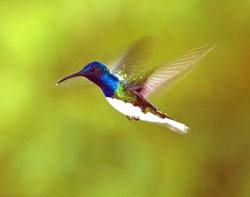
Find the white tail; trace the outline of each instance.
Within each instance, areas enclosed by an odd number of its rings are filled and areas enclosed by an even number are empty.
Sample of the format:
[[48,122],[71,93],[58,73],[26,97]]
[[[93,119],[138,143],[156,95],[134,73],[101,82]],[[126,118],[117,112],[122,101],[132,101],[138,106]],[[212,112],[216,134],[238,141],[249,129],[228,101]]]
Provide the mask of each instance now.
[[107,100],[115,109],[129,117],[135,117],[143,121],[158,123],[162,125],[165,125],[173,131],[183,134],[187,133],[188,129],[189,128],[185,125],[174,120],[167,118],[163,118],[156,115],[150,112],[145,113],[143,112],[142,112],[141,108],[137,107],[130,103],[126,103],[123,101],[118,99],[106,97]]
[[183,134],[186,134],[188,132],[189,128],[189,127],[184,124],[171,119],[165,118],[164,120],[167,127],[173,131]]

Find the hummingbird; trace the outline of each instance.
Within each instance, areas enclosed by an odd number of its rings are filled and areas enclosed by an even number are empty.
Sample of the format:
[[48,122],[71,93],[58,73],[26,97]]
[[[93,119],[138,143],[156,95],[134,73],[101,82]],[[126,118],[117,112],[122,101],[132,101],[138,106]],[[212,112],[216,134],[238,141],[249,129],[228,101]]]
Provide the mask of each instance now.
[[56,85],[57,85],[66,80],[76,77],[84,77],[91,81],[95,84],[100,87],[106,99],[110,105],[123,114],[130,120],[138,120],[156,123],[164,125],[170,129],[170,130],[184,134],[188,132],[189,128],[188,126],[171,118],[169,115],[159,109],[147,100],[147,97],[159,87],[173,79],[186,73],[192,69],[193,65],[199,61],[203,57],[214,48],[214,45],[209,45],[203,46],[189,50],[173,60],[158,66],[156,66],[146,69],[144,69],[138,66],[141,60],[145,59],[144,55],[148,53],[149,44],[152,39],[148,37],[144,37],[135,42],[119,60],[119,61],[110,67],[99,61],[95,60],[88,63],[80,70],[72,74],[66,76],[57,81]]

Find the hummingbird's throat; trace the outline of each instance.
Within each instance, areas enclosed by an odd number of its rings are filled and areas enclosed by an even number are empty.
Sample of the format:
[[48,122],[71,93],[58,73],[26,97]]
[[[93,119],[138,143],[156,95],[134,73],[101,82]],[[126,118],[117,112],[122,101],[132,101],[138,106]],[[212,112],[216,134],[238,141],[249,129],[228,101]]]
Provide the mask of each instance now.
[[117,77],[109,73],[104,75],[103,75],[99,77],[93,76],[86,76],[86,77],[101,88],[106,97],[112,97],[114,94],[116,89],[118,88],[119,80]]

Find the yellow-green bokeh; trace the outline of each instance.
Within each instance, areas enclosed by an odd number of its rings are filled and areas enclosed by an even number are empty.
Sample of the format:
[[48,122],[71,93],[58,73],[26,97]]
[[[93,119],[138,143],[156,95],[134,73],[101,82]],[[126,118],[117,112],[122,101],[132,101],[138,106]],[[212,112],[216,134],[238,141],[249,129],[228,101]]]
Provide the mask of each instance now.
[[[250,101],[250,2],[246,0],[234,1],[230,0],[214,1],[197,0],[157,1],[108,0],[38,1],[33,0],[21,1],[0,1],[0,81],[1,85],[0,108],[0,196],[88,196],[92,197],[101,196],[113,197],[124,196],[157,196],[161,197],[170,196],[234,196],[245,197],[250,195]],[[86,62],[96,59],[107,63],[112,61],[130,44],[137,39],[150,34],[156,35],[158,39],[158,48],[151,61],[155,63],[170,59],[181,54],[185,50],[205,44],[217,43],[216,49],[200,62],[196,69],[169,92],[156,92],[149,100],[178,120],[186,123],[192,128],[189,135],[179,135],[157,125],[140,122],[130,122],[107,103],[98,87],[76,85],[55,87],[55,83],[60,77],[80,69]]]

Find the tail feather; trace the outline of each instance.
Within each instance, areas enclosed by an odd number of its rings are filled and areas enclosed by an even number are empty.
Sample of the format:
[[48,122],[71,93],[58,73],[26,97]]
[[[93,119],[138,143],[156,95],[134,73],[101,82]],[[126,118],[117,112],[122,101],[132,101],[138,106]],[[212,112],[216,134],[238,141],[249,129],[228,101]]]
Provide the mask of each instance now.
[[168,118],[163,119],[165,120],[165,123],[168,128],[175,132],[182,133],[180,134],[184,134],[188,133],[189,127],[184,124]]
[[157,115],[165,119],[163,119],[164,121],[164,125],[165,123],[167,127],[173,131],[183,134],[186,134],[188,132],[189,128],[189,127],[182,123],[176,121],[168,115],[165,113],[159,110],[157,110]]

